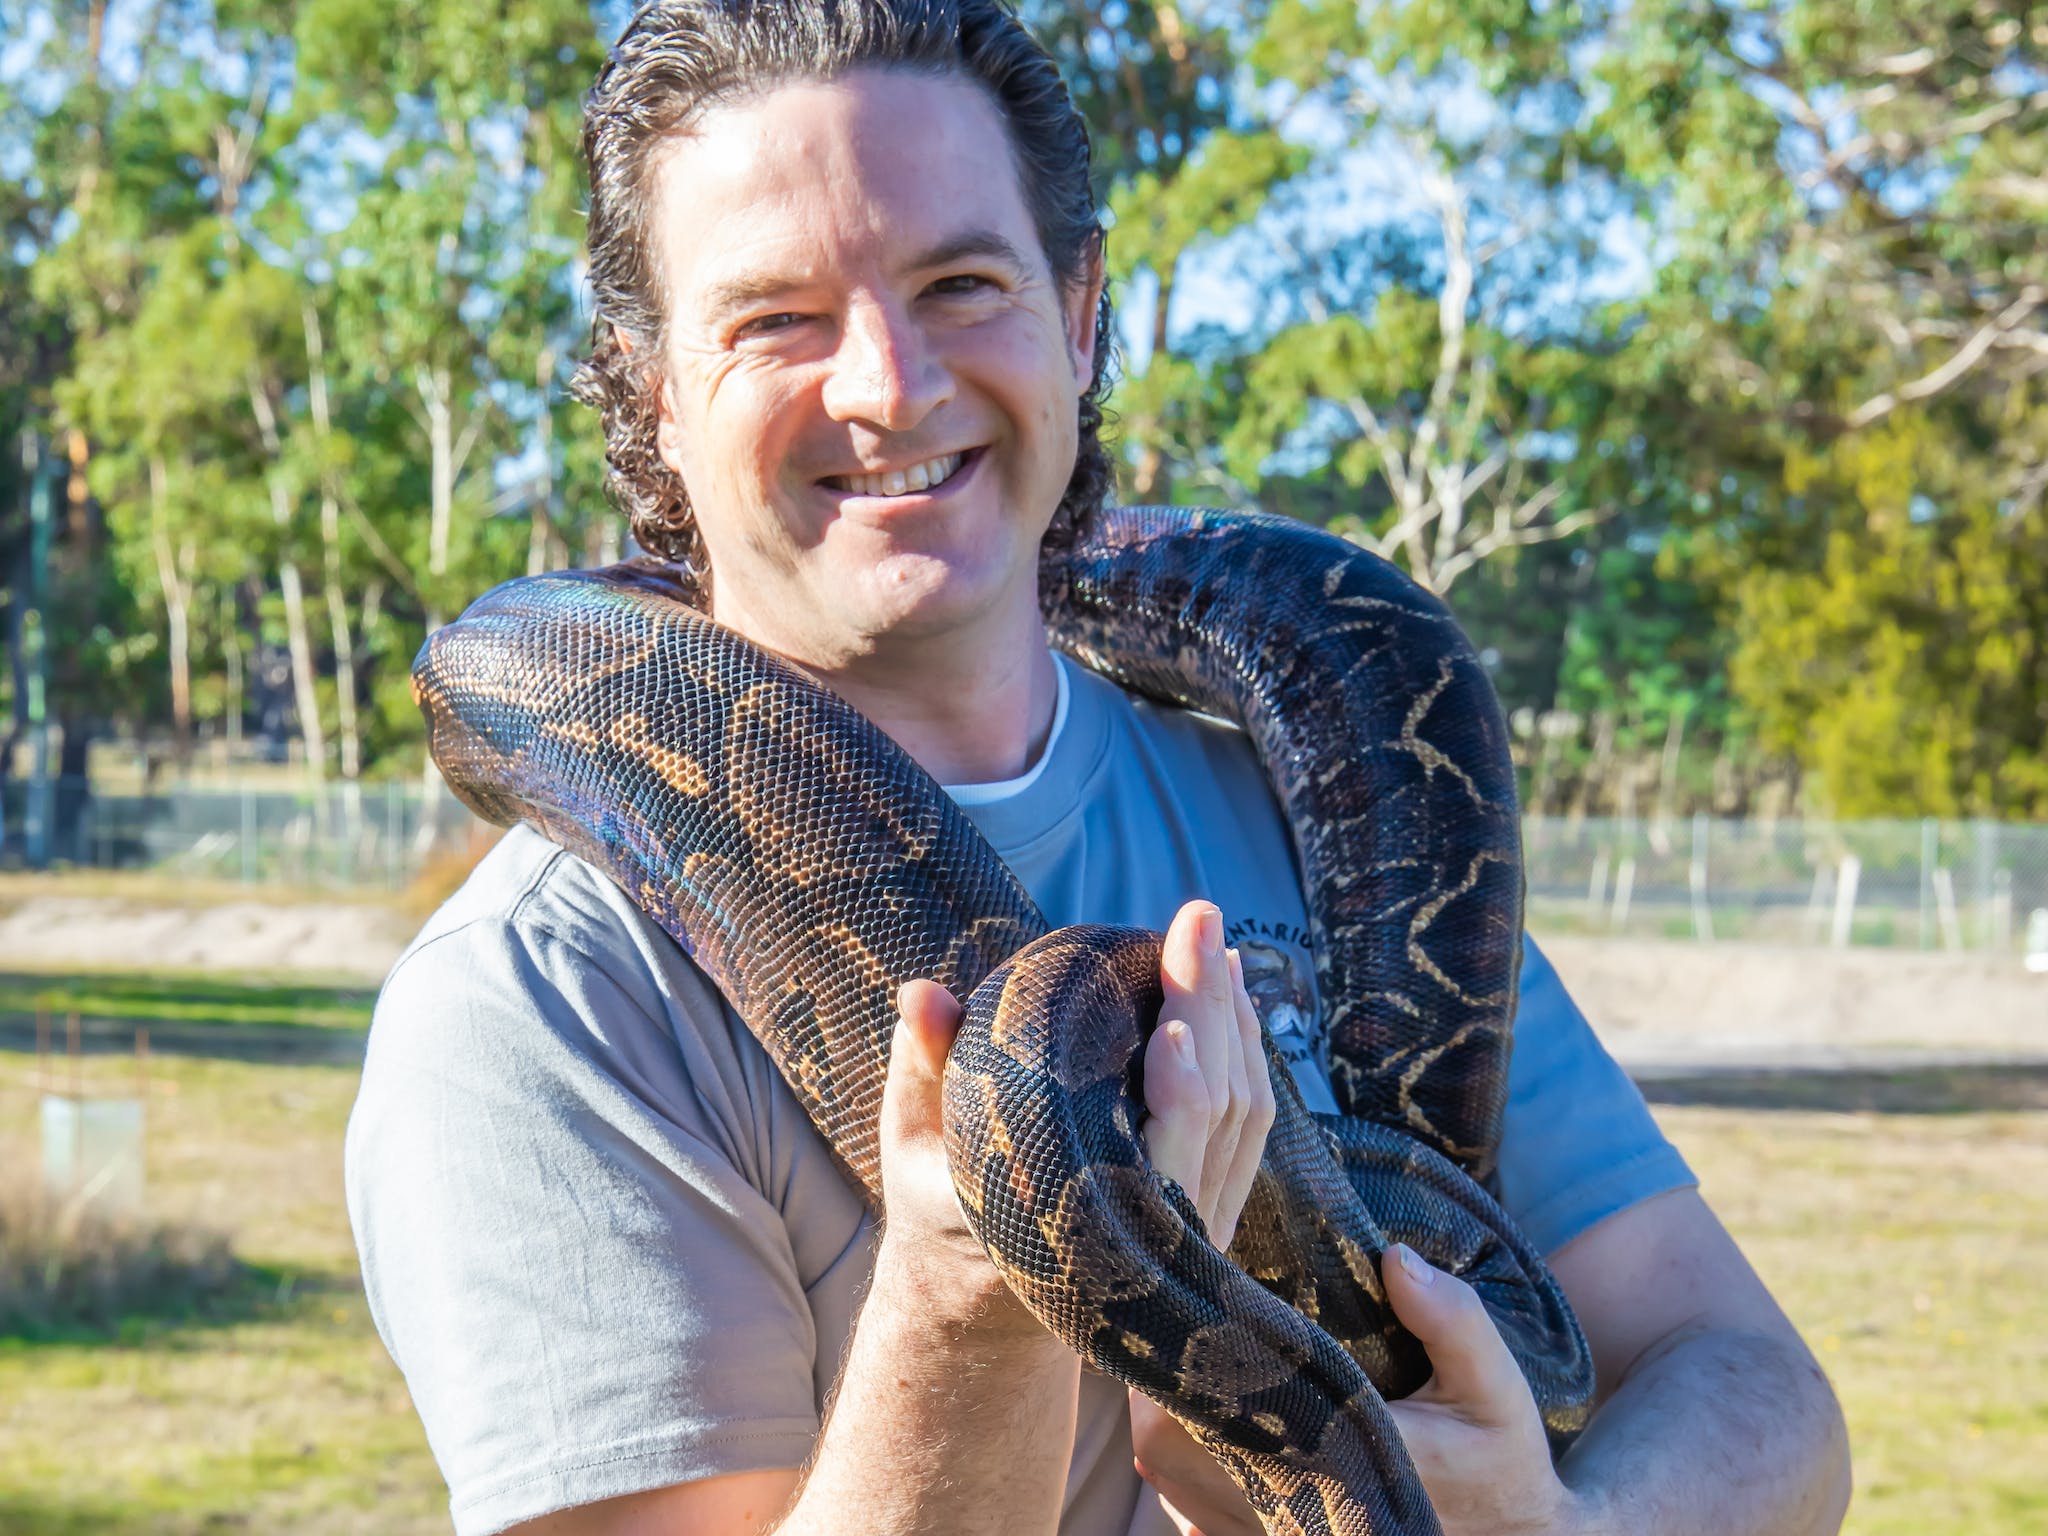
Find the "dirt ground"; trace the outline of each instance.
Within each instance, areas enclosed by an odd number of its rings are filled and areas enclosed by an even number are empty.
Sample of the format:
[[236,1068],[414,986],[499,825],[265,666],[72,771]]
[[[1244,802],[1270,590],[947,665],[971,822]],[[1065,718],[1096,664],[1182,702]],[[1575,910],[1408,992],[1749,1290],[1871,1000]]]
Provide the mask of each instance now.
[[[2048,975],[2028,974],[2013,958],[1868,949],[1842,950],[1558,936],[1541,940],[1576,1000],[1610,1046],[1629,1066],[1651,1072],[1727,1064],[1825,1065],[1845,1057],[1898,1059],[1904,1064],[1946,1057],[2048,1059]],[[307,975],[372,985],[383,977],[418,925],[416,919],[380,903],[266,899],[193,892],[168,905],[162,893],[28,890],[0,889],[0,968],[128,968]]]
[[1568,987],[1613,1053],[1640,1074],[1727,1064],[1813,1066],[1884,1060],[1904,1066],[1988,1057],[2033,1061],[2048,1059],[2048,974],[2030,974],[2015,957],[1873,949],[1837,949],[1630,939],[1540,938]]
[[17,877],[0,896],[0,966],[42,970],[159,968],[164,970],[305,975],[371,984],[379,983],[417,927],[419,922],[384,904],[263,898],[211,899],[201,891],[182,901],[172,892],[85,894],[62,889],[29,891]]

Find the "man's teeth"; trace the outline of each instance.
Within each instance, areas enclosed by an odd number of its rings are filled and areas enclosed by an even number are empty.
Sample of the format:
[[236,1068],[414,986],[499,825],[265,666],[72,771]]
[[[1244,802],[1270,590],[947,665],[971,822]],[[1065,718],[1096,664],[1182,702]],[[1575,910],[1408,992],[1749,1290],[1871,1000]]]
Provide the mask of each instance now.
[[894,497],[935,487],[947,480],[959,469],[965,458],[965,453],[953,453],[916,465],[905,471],[833,477],[829,482],[836,488],[856,495],[878,497]]

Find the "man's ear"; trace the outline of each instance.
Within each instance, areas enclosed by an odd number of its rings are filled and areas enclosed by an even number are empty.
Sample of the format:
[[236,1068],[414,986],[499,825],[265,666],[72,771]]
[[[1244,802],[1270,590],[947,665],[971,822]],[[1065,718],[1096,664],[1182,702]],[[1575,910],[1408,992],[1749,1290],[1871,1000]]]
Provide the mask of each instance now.
[[681,457],[681,431],[676,416],[668,379],[665,374],[657,380],[655,395],[657,451],[662,460],[679,479],[683,476]]
[[[657,450],[661,459],[680,480],[682,474],[680,450],[681,434],[676,418],[668,380],[664,371],[655,383],[655,400],[657,424]],[[635,350],[631,337],[622,329],[614,325],[613,333],[620,350],[631,357]]]
[[1079,278],[1070,288],[1067,298],[1068,312],[1066,316],[1070,354],[1075,370],[1077,393],[1085,394],[1093,382],[1096,350],[1102,339],[1097,335],[1101,299],[1105,283],[1104,236],[1098,233],[1086,258]]

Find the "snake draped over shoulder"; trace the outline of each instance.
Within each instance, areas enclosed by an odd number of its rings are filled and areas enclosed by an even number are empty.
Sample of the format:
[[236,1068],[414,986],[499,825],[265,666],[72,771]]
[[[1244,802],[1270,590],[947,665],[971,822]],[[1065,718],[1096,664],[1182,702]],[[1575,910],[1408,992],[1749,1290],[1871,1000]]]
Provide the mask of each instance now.
[[1041,573],[1046,622],[1055,644],[1128,689],[1238,723],[1250,737],[1289,824],[1303,881],[1338,1115],[1309,1112],[1268,1041],[1278,1114],[1229,1254],[1214,1250],[1184,1193],[1149,1170],[1139,1133],[1142,1047],[1160,1006],[1159,934],[1091,926],[1055,931],[960,809],[891,739],[832,692],[683,603],[668,568],[649,562],[507,582],[429,638],[413,676],[435,759],[454,790],[488,821],[526,821],[610,874],[707,972],[768,1053],[847,1171],[879,1207],[878,1117],[900,983],[931,977],[968,1002],[945,1078],[946,1141],[962,1206],[1000,1273],[1038,1317],[1091,1364],[1156,1398],[1226,1467],[1271,1532],[1423,1535],[1440,1528],[1385,1405],[1428,1379],[1427,1357],[1394,1318],[1379,1277],[1381,1254],[1398,1240],[1474,1285],[1503,1334],[1560,1450],[1587,1418],[1594,1380],[1588,1349],[1555,1279],[1492,1197],[1522,936],[1519,821],[1505,726],[1489,681],[1444,605],[1386,562],[1310,526],[1268,515],[1112,507]]

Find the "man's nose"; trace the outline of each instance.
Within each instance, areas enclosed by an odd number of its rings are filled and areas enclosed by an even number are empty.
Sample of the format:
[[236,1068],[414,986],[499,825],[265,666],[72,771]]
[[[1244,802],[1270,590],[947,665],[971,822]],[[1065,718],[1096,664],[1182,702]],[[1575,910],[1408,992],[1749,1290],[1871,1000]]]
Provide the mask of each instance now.
[[952,393],[952,378],[911,313],[893,306],[863,303],[849,311],[824,395],[825,406],[834,419],[862,421],[891,432],[913,429]]

